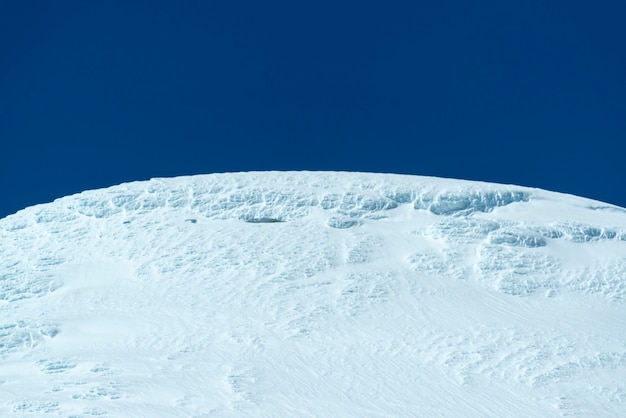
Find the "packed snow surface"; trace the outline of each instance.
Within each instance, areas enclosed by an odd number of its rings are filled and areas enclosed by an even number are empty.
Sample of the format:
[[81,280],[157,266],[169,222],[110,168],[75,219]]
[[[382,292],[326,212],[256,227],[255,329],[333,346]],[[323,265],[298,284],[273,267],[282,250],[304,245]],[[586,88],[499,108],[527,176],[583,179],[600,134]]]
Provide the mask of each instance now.
[[219,417],[486,417],[626,417],[626,210],[587,199],[522,187],[413,176],[322,172],[261,172],[158,179],[85,192],[26,209],[0,221],[0,416]]

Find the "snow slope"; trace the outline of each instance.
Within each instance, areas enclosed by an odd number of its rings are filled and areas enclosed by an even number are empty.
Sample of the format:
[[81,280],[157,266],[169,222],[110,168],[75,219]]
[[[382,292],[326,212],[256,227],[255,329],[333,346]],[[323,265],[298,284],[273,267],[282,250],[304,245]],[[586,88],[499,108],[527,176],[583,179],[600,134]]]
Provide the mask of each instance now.
[[261,417],[386,417],[493,417],[626,416],[626,210],[591,200],[529,188],[414,176],[321,172],[258,172],[157,179],[90,191],[26,209],[0,221],[0,416],[219,417],[238,416]]

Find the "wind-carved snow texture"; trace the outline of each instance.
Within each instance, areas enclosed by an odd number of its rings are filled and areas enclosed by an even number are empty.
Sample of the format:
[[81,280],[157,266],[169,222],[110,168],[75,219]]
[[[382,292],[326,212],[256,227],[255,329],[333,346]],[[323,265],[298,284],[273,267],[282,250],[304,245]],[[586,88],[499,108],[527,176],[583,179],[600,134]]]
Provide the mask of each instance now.
[[66,197],[49,204],[31,207],[0,221],[0,416],[359,416],[543,416],[626,416],[626,210],[576,197],[520,187],[412,176],[320,172],[270,172],[206,175],[132,183]]
[[439,215],[451,215],[455,216],[470,215],[475,212],[491,212],[496,208],[518,202],[527,202],[531,196],[527,192],[519,191],[465,191],[454,193],[439,193],[433,196],[428,194],[415,200],[414,205],[415,209],[428,209],[433,213]]

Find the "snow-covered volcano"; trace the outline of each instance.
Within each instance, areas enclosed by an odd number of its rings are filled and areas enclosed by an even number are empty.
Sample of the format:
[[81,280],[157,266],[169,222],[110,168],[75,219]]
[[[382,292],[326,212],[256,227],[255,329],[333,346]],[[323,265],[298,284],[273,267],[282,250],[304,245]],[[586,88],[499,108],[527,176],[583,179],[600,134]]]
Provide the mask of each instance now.
[[261,172],[159,179],[86,192],[29,208],[0,221],[0,415],[148,417],[248,416],[253,417],[384,417],[477,417],[626,416],[626,210],[590,200],[528,188],[413,176],[320,172]]

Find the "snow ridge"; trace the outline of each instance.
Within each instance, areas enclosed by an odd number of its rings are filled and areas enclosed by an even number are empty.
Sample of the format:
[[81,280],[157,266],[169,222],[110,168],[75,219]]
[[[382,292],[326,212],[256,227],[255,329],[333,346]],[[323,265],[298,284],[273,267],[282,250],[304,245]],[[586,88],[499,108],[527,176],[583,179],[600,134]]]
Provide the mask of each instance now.
[[132,416],[621,416],[626,411],[626,210],[590,200],[523,187],[413,176],[325,172],[253,172],[157,179],[82,193],[26,209],[0,221],[0,356],[5,366],[0,373],[0,415]]

